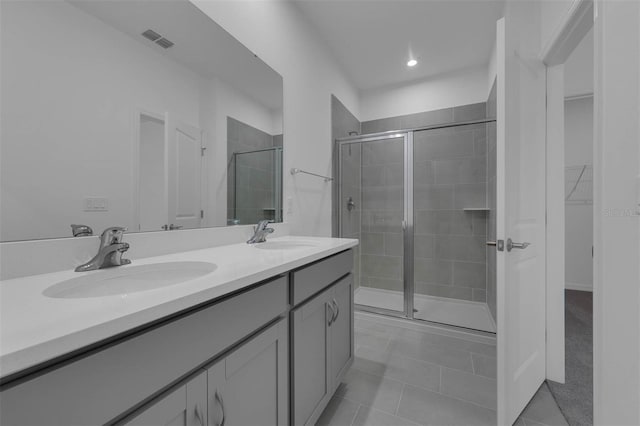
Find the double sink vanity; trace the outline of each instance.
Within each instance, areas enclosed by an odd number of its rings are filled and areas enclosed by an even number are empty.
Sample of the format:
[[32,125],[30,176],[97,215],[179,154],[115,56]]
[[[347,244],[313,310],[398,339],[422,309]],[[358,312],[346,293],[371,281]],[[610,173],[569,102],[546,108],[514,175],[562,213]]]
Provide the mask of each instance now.
[[286,236],[255,244],[234,244],[135,260],[133,264],[87,272],[62,271],[2,281],[2,316],[0,365],[2,374],[0,423],[4,425],[79,425],[104,424],[151,425],[166,424],[197,425],[298,425],[315,423],[353,360],[353,248],[358,240]]
[[[278,229],[278,237],[261,242],[272,231],[265,223],[284,230],[283,215],[299,206],[292,192],[285,210],[282,193],[296,181],[284,183],[283,77],[250,50],[191,1],[0,1],[0,28],[3,86],[1,101],[0,270],[0,425],[261,425],[314,424],[353,359],[352,249],[357,240],[291,237]],[[92,230],[106,229],[99,246]],[[245,244],[254,223],[261,223],[249,243]],[[319,181],[313,192],[331,188]]]

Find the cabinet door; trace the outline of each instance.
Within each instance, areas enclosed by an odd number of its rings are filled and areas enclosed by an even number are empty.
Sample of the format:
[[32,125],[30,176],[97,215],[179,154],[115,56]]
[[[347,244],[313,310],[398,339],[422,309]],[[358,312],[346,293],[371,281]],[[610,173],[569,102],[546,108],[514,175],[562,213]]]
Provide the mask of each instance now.
[[184,385],[172,391],[134,417],[133,419],[125,423],[128,426],[206,426],[207,392],[207,380],[206,373],[204,371]]
[[247,342],[208,369],[208,401],[209,425],[216,426],[284,426],[288,424],[288,327],[287,320],[283,319]]
[[330,358],[332,390],[337,388],[346,372],[351,365],[353,360],[353,277],[349,275],[333,286],[331,302],[335,310],[335,316],[330,327]]
[[329,304],[333,292],[329,289],[292,311],[293,345],[293,380],[292,399],[294,425],[314,424],[329,400],[332,392],[329,371],[329,322],[333,314]]

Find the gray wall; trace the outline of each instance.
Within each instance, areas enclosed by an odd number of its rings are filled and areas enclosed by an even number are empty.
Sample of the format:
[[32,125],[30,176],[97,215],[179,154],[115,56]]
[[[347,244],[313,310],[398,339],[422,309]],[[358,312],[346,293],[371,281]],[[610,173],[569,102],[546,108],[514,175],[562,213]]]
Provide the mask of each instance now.
[[484,119],[486,115],[486,103],[478,103],[443,109],[393,117],[373,120],[362,122],[362,133],[365,134],[396,130],[406,130],[434,125],[452,123],[456,123],[475,120]]
[[282,135],[273,136],[231,117],[227,117],[227,216],[229,220],[236,219],[241,224],[251,224],[263,219],[273,220],[275,216],[275,209],[281,209],[281,200],[275,200],[275,155],[274,151],[238,155],[233,162],[233,153],[257,150],[282,145]]
[[[343,161],[340,182],[336,179],[332,183],[333,187],[332,208],[332,236],[340,237],[361,239],[361,214],[360,210],[361,202],[361,157],[362,151],[360,145],[356,144],[343,149]],[[336,150],[335,139],[349,136],[350,131],[360,133],[361,129],[360,121],[342,104],[338,98],[332,95],[331,100],[332,134],[332,150]],[[360,285],[360,247],[355,247],[354,252],[354,284],[354,288]],[[349,195],[353,196],[358,208],[350,211],[346,208]],[[342,184],[344,196],[342,200],[338,199],[339,189],[338,184]],[[342,233],[340,234],[338,216],[342,214],[343,227]],[[341,167],[337,162],[338,154],[334,152],[334,168]]]

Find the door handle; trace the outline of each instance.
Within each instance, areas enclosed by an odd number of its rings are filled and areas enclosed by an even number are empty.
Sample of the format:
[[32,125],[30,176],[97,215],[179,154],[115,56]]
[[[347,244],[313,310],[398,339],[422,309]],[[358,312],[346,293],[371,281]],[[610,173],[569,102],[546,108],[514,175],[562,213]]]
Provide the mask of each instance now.
[[353,197],[349,197],[348,201],[347,202],[347,207],[348,211],[352,211],[356,207],[356,203],[354,202]]
[[488,246],[496,246],[498,252],[499,251],[504,251],[504,240],[499,240],[501,239],[494,241],[487,241],[486,244]]
[[516,243],[511,240],[511,238],[510,237],[507,241],[506,246],[508,252],[509,252],[514,248],[521,249],[525,249],[532,244],[526,242],[520,243]]
[[225,414],[224,403],[222,398],[218,391],[216,389],[215,394],[215,398],[220,406],[221,408],[221,416],[222,416],[220,421],[219,426],[224,426],[225,424]]
[[202,426],[206,426],[205,423],[204,417],[200,410],[200,406],[201,405],[197,404],[195,406],[195,414],[194,412],[196,419],[200,424]]
[[327,309],[331,310],[330,317],[328,322],[328,326],[331,326],[336,316],[336,313],[334,309],[333,305],[331,301],[330,300],[327,304],[326,302]]
[[340,312],[338,303],[337,302],[335,298],[334,298],[332,302],[335,307],[335,314],[333,318],[332,317],[332,321],[334,324],[338,317]]

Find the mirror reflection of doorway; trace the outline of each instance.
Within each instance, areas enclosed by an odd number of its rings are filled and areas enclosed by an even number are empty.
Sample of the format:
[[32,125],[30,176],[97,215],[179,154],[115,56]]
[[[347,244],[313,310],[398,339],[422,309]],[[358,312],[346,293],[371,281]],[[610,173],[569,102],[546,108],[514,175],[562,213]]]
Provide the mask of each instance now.
[[165,187],[165,120],[160,116],[142,113],[139,117],[139,210],[138,231],[150,231],[159,230],[167,221],[167,203]]
[[204,217],[202,186],[204,151],[202,143],[202,132],[199,128],[178,122],[174,122],[159,114],[141,112],[138,116],[138,167],[137,176],[138,194],[137,231],[173,230],[199,228]]

